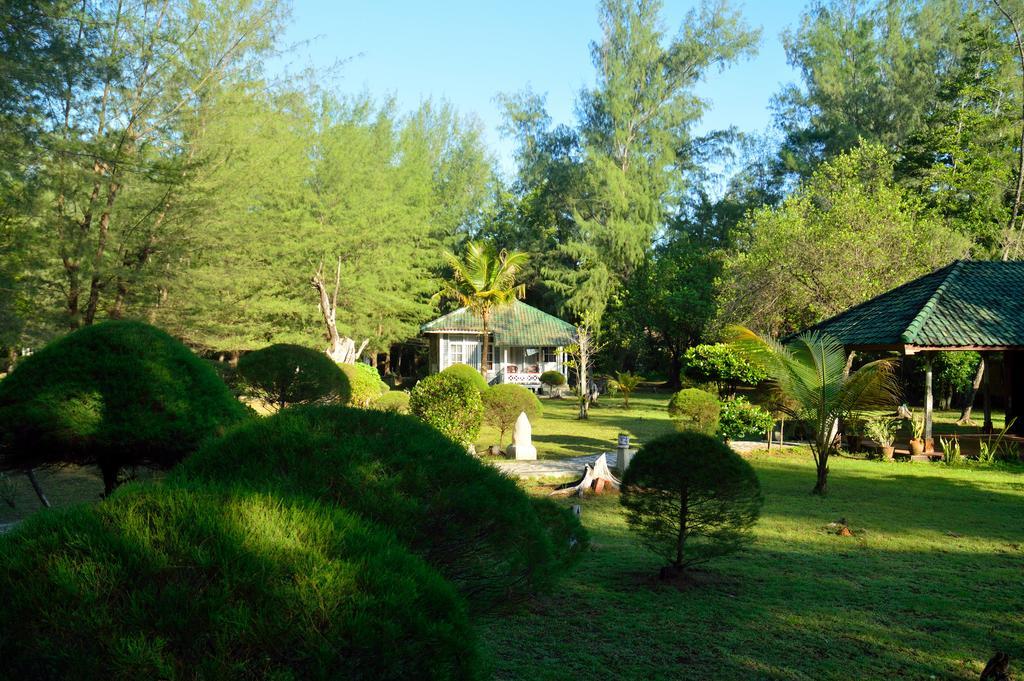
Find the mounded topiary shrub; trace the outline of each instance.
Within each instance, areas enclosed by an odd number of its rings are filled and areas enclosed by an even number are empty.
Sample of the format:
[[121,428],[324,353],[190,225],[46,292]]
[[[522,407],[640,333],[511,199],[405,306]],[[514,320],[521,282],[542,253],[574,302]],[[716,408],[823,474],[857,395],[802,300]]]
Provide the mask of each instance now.
[[172,466],[229,425],[246,418],[249,412],[236,400],[213,369],[181,343],[155,327],[135,321],[110,321],[76,330],[19,362],[14,371],[0,383],[0,469],[13,470],[68,463],[95,464],[100,468],[108,494],[117,485],[119,470],[128,465]]
[[482,374],[475,368],[467,364],[462,363],[458,363],[450,366],[439,373],[456,377],[469,383],[482,393],[490,387]]
[[523,386],[511,384],[500,384],[490,388],[483,393],[484,421],[499,430],[499,445],[503,445],[506,432],[512,429],[520,414],[524,412],[532,423],[543,414],[543,410],[540,401],[533,392]]
[[711,435],[689,431],[659,437],[645,444],[632,460],[622,479],[620,502],[625,509],[628,525],[639,534],[642,542],[648,549],[667,560],[676,572],[733,552],[751,540],[750,529],[758,518],[763,500],[758,479],[751,465],[727,445]]
[[410,403],[410,412],[449,438],[467,447],[473,443],[479,433],[483,415],[483,404],[480,390],[467,381],[455,375],[442,373],[431,375],[418,382],[411,392]]
[[0,542],[0,657],[6,678],[33,679],[467,679],[480,677],[475,638],[460,597],[436,571],[406,550],[388,533],[339,508],[299,499],[283,500],[250,491],[150,484],[127,486],[102,504],[37,515]]
[[566,382],[566,377],[561,372],[554,370],[549,370],[542,373],[539,379],[542,384],[552,387],[564,385]]
[[[543,521],[527,494],[511,479],[466,453],[462,447],[411,416],[333,406],[295,407],[235,429],[186,460],[170,474],[176,479],[195,481],[228,481],[283,495],[302,495],[341,506],[389,529],[480,605],[502,602],[544,589],[585,544],[585,535],[577,520],[566,509],[546,510]],[[567,538],[571,533],[576,543],[572,549]]]
[[671,399],[668,406],[668,410],[678,429],[684,431],[689,430],[713,435],[718,429],[721,408],[718,398],[709,392],[693,388],[678,391]]
[[765,409],[750,402],[742,396],[722,400],[720,407],[720,415],[718,431],[718,435],[726,440],[737,440],[748,437],[765,438],[767,434],[773,427],[775,422],[772,414]]
[[391,412],[403,414],[408,414],[410,411],[410,396],[408,392],[400,390],[390,390],[379,397],[371,404],[372,408],[381,411]]
[[350,392],[350,404],[357,407],[366,408],[385,393],[389,391],[389,386],[381,379],[377,369],[363,362],[357,362],[353,364],[337,364],[348,379]]
[[242,355],[238,362],[237,372],[255,396],[280,409],[292,404],[308,404],[320,401],[347,403],[351,397],[348,378],[335,362],[322,352],[298,345],[281,343]]

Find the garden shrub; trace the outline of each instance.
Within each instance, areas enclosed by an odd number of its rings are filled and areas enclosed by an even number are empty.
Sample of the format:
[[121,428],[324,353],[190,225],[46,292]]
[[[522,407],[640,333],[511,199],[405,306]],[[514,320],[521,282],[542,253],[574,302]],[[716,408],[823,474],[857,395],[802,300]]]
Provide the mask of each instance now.
[[543,411],[540,401],[533,392],[522,386],[511,384],[499,384],[488,389],[483,395],[484,421],[499,430],[499,445],[503,444],[506,432],[512,429],[521,412],[526,414],[529,420],[533,422],[542,415]]
[[385,393],[389,391],[389,386],[381,379],[377,369],[363,362],[357,362],[353,364],[337,364],[348,379],[351,396],[349,403],[353,406],[364,408],[368,407]]
[[706,344],[694,346],[685,351],[683,358],[684,363],[683,376],[698,383],[715,383],[720,392],[735,393],[737,387],[741,385],[755,386],[767,378],[767,372],[750,362],[728,344]]
[[691,388],[678,391],[671,399],[668,406],[669,413],[679,430],[691,430],[712,435],[718,430],[721,408],[718,398],[714,395],[705,391]]
[[410,396],[408,392],[400,390],[392,390],[383,394],[372,403],[371,407],[377,410],[405,414],[410,413]]
[[116,486],[120,469],[128,465],[171,466],[195,450],[205,440],[222,432],[226,426],[246,418],[249,412],[232,395],[213,369],[178,341],[153,326],[133,321],[110,321],[77,330],[21,360],[11,374],[0,383],[0,470],[18,470],[69,463],[98,465],[108,493]]
[[465,380],[455,375],[441,372],[427,377],[418,382],[411,392],[410,401],[410,412],[422,420],[456,442],[466,446],[471,445],[479,433],[483,415],[483,404],[480,390]]
[[554,370],[549,370],[542,373],[539,379],[542,384],[552,387],[565,385],[566,381],[566,377],[561,372]]
[[766,439],[768,431],[774,426],[775,421],[771,414],[763,408],[750,402],[742,396],[722,400],[720,407],[720,414],[718,432],[719,436],[727,440],[738,440],[743,438],[757,436]]
[[758,479],[751,465],[724,443],[709,435],[691,431],[662,436],[645,444],[634,457],[623,476],[620,501],[625,510],[629,527],[638,533],[643,544],[678,570],[735,552],[751,539],[750,529],[758,518],[763,500]]
[[476,369],[468,364],[458,363],[450,366],[439,373],[456,377],[470,384],[482,393],[490,387],[482,374]]
[[236,488],[142,484],[127,486],[102,504],[37,515],[0,542],[0,657],[7,679],[407,679],[411,678],[466,679],[479,677],[476,643],[463,601],[436,571],[396,542],[392,535],[346,511],[307,500],[285,500]]
[[347,403],[350,397],[349,381],[344,372],[325,353],[298,345],[280,343],[245,354],[239,360],[237,367],[238,373],[248,386],[253,395],[280,409],[290,404],[308,404],[320,401],[336,401]]
[[[194,481],[233,481],[260,490],[286,495],[301,495],[338,505],[388,529],[435,567],[478,605],[501,602],[543,590],[585,544],[583,530],[569,511],[554,514],[564,529],[552,530],[552,522],[543,523],[529,497],[512,479],[466,453],[463,448],[411,416],[333,406],[298,407],[246,424],[207,446],[175,469],[172,477]],[[577,543],[571,550],[568,542],[553,543],[553,536],[564,537],[569,533],[571,527]]]

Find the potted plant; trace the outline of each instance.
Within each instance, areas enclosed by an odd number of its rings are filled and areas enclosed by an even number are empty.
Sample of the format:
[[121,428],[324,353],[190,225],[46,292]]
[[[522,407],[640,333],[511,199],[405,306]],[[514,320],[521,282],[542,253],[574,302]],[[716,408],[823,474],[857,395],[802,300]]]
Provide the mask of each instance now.
[[910,452],[911,456],[921,456],[924,452],[924,442],[923,438],[924,426],[924,418],[912,412],[910,420],[911,429],[912,433],[912,437],[909,442]]
[[882,459],[888,461],[892,460],[894,452],[894,442],[899,423],[896,419],[886,418],[877,418],[870,420],[867,424],[866,429],[869,436],[879,446]]
[[846,438],[848,448],[850,452],[860,452],[862,443],[861,441],[865,431],[865,420],[861,418],[851,416],[844,419],[844,434]]

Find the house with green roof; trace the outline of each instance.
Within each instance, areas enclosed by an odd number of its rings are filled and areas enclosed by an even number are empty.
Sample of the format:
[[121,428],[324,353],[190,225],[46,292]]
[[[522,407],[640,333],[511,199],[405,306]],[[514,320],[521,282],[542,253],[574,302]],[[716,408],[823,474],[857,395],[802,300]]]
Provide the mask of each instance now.
[[479,315],[465,307],[456,310],[423,325],[420,330],[429,340],[429,366],[431,373],[439,372],[454,364],[463,363],[482,370],[489,383],[515,383],[535,390],[540,387],[540,375],[546,371],[553,370],[565,373],[566,348],[574,342],[576,330],[573,325],[521,301],[515,301],[492,309],[488,327],[490,338],[488,358],[482,358],[483,338],[483,325]]

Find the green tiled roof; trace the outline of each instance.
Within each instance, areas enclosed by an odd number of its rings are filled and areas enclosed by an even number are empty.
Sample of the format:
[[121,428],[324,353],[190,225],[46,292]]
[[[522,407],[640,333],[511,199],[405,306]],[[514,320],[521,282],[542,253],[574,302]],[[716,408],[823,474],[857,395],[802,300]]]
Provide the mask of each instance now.
[[978,261],[961,260],[894,289],[814,326],[811,330],[832,335],[848,347],[905,348],[1024,347],[1024,262]]
[[[574,342],[576,327],[536,308],[517,300],[492,310],[489,328],[494,335],[496,345],[522,347],[565,346]],[[425,333],[482,333],[482,322],[478,315],[464,307],[445,315],[422,326],[421,331]]]

